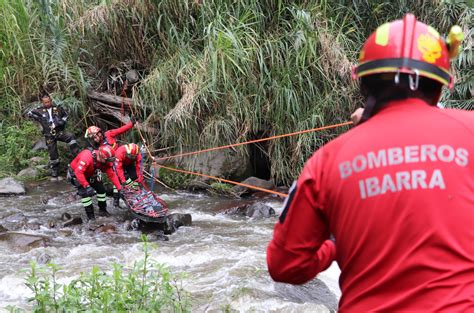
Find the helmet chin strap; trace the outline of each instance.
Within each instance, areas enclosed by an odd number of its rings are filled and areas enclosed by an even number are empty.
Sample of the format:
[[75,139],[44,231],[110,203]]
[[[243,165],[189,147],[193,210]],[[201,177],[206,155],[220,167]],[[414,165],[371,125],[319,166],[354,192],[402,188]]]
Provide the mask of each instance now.
[[[371,94],[367,98],[364,106],[364,110],[361,119],[358,124],[360,124],[366,121],[371,117],[381,108],[388,102],[392,100],[401,99],[405,99],[408,95],[406,89],[398,87],[398,85],[393,87],[388,88],[378,95],[377,97]],[[395,94],[398,96],[396,97],[392,96]],[[397,78],[394,80],[397,81]]]
[[376,102],[377,102],[376,98],[374,96],[370,95],[367,99],[365,104],[364,106],[364,110],[361,118],[358,124],[361,124],[366,121],[373,115]]

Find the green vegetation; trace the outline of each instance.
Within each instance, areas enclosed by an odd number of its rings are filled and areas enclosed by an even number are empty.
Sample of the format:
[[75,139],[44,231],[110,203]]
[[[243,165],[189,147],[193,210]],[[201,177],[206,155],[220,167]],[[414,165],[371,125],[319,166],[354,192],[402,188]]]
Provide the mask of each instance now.
[[218,182],[215,182],[210,185],[212,189],[211,188],[211,192],[214,192],[218,194],[228,195],[232,195],[232,191],[231,190],[234,186],[230,184]]
[[[144,243],[144,259],[135,263],[131,269],[124,269],[122,265],[114,264],[111,272],[105,272],[96,266],[92,268],[90,273],[84,274],[67,284],[58,283],[60,268],[53,264],[49,264],[45,267],[40,267],[32,263],[25,283],[34,294],[30,300],[33,304],[33,312],[40,312],[158,312],[162,311],[171,312],[190,312],[189,296],[180,286],[178,282],[165,267],[150,260],[149,247],[146,236],[142,236]],[[19,308],[9,307],[10,312],[20,312]]]
[[[160,168],[158,172],[158,176],[157,178],[161,181],[167,186],[173,189],[177,189],[181,188],[186,187],[191,180],[196,177],[189,174],[187,174],[181,173],[166,169],[167,168]],[[172,166],[168,167],[174,168],[176,168]]]
[[[472,38],[472,9],[465,0],[398,0],[394,1],[338,0],[285,1],[281,0],[219,0],[197,1],[155,0],[36,0],[0,1],[0,16],[3,22],[0,26],[0,98],[2,105],[0,116],[17,125],[22,121],[20,112],[42,86],[47,85],[62,99],[77,99],[71,107],[80,130],[92,117],[84,97],[86,88],[104,90],[111,66],[123,71],[133,68],[139,70],[143,81],[133,89],[133,96],[145,124],[157,130],[155,135],[148,134],[147,142],[153,143],[155,149],[174,147],[175,151],[189,151],[307,129],[346,121],[354,108],[360,104],[360,97],[350,77],[351,68],[365,39],[379,25],[412,11],[421,19],[445,34],[453,24],[460,24],[467,38]],[[312,133],[269,142],[268,150],[271,166],[271,176],[278,183],[287,183],[295,178],[306,160],[315,149],[347,129]],[[474,91],[472,39],[464,42],[461,54],[455,63],[456,86],[452,94],[445,92],[443,102],[450,107],[473,109],[472,95]]]
[[0,122],[0,177],[3,177],[17,174],[18,168],[23,168],[28,166],[29,159],[34,156],[40,156],[45,157],[45,152],[32,152],[31,149],[32,144],[40,134],[35,126],[30,122],[26,122],[18,126],[13,124],[8,125],[5,120]]

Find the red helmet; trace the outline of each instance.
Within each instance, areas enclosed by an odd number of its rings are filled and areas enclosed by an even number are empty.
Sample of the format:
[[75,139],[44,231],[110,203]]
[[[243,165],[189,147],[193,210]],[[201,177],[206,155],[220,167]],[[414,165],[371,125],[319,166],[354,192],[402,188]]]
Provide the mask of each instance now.
[[91,126],[86,130],[84,138],[85,137],[87,139],[91,138],[95,135],[102,132],[102,131],[99,127],[95,126]]
[[103,145],[99,147],[98,151],[98,155],[100,159],[105,160],[105,162],[113,162],[115,159],[115,153],[112,147],[108,145]]
[[137,144],[133,143],[131,143],[126,145],[125,144],[126,156],[127,158],[131,159],[135,159],[138,155],[140,151],[140,150]]
[[415,16],[411,14],[407,14],[403,19],[384,24],[378,27],[375,32],[371,34],[365,43],[359,57],[359,64],[354,72],[354,76],[359,78],[369,75],[383,73],[403,73],[419,75],[436,81],[442,84],[452,86],[452,77],[449,71],[449,64],[450,52],[447,45],[440,35],[434,28],[416,20]]

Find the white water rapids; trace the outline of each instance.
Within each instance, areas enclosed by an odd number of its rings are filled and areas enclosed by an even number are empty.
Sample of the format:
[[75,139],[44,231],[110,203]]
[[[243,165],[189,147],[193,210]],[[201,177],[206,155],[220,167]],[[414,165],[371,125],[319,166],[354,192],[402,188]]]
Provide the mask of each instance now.
[[[179,228],[177,232],[169,236],[170,240],[156,242],[157,248],[150,251],[152,259],[167,266],[173,274],[186,273],[181,285],[191,294],[192,312],[221,312],[226,308],[241,312],[327,312],[336,310],[340,292],[338,286],[339,269],[335,263],[311,282],[302,286],[295,286],[273,282],[268,274],[266,264],[266,251],[277,217],[256,220],[224,214],[218,210],[233,200],[201,194],[181,192],[159,194],[169,204],[171,213],[191,213],[193,221],[193,226]],[[68,282],[83,272],[90,272],[92,265],[97,265],[103,270],[111,270],[113,262],[129,266],[143,258],[140,232],[127,230],[119,226],[116,233],[97,233],[90,231],[84,226],[74,226],[71,234],[64,234],[57,229],[48,227],[48,220],[57,219],[65,212],[77,214],[83,211],[79,200],[73,197],[74,190],[66,183],[41,183],[28,187],[27,195],[0,199],[0,222],[16,223],[15,216],[25,216],[28,222],[42,225],[36,230],[25,228],[17,230],[27,233],[45,235],[51,238],[51,244],[26,251],[21,251],[0,240],[0,311],[6,311],[6,305],[14,305],[27,310],[32,309],[26,299],[33,294],[24,284],[25,273],[21,270],[28,269],[30,260],[49,260],[63,268],[59,273],[61,283]],[[261,201],[274,208],[278,216],[282,208],[282,202],[276,199],[270,198]],[[110,199],[108,210],[114,215],[124,215],[123,210],[112,208]]]

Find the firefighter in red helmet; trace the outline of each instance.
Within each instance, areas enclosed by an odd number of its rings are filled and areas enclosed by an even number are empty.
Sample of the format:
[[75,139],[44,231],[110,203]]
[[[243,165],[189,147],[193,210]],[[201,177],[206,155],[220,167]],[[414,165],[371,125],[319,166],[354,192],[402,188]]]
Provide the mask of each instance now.
[[78,190],[78,195],[82,197],[81,201],[89,221],[95,219],[92,197],[96,195],[99,208],[99,216],[108,216],[110,215],[106,209],[107,205],[106,200],[106,191],[102,181],[102,172],[105,172],[110,180],[120,193],[121,187],[117,176],[113,169],[113,163],[115,159],[115,154],[113,149],[107,145],[102,145],[98,150],[86,149],[80,152],[74,160],[70,164],[68,171],[68,179]]
[[335,259],[341,270],[339,282],[342,294],[339,304],[340,311],[365,312],[371,311],[452,312],[474,312],[473,292],[474,288],[474,221],[473,217],[474,199],[474,112],[448,109],[441,110],[436,107],[443,85],[452,85],[448,59],[456,53],[459,30],[454,29],[449,43],[433,28],[419,21],[409,13],[405,18],[382,25],[368,38],[360,55],[360,63],[355,70],[366,105],[359,125],[321,148],[308,160],[299,178],[292,187],[267,250],[267,262],[270,275],[276,281],[297,284],[302,284],[312,279]]
[[118,147],[116,137],[125,133],[131,129],[136,124],[136,120],[133,116],[130,118],[130,122],[119,128],[109,130],[104,133],[99,127],[95,126],[90,126],[86,131],[84,136],[87,140],[92,148],[97,149],[102,145],[110,145],[115,151]]
[[[141,169],[141,164],[142,158],[139,146],[133,142],[129,144],[123,145],[118,148],[115,154],[116,157],[115,162],[115,169],[118,177],[121,184],[130,187],[134,187],[138,184],[143,184],[144,180],[143,175]],[[114,195],[114,205],[117,206],[119,205],[119,197]]]

